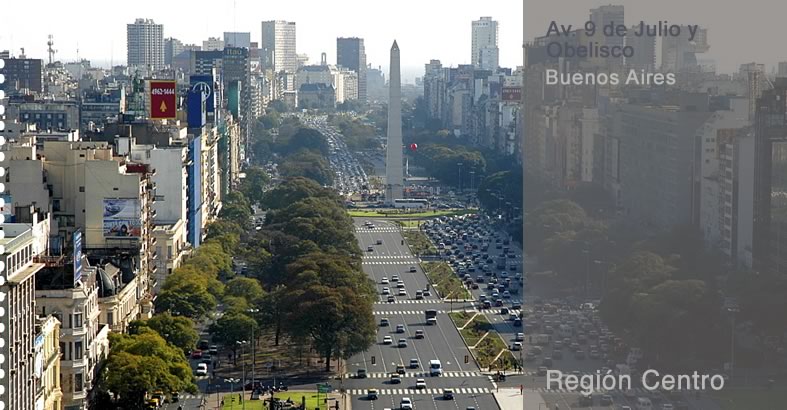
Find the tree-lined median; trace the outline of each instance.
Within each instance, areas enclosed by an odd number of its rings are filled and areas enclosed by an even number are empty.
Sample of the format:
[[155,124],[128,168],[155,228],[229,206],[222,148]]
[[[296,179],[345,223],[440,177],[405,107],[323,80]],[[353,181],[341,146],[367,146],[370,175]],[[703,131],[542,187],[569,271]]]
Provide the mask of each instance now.
[[422,266],[427,276],[440,296],[447,299],[456,299],[466,300],[471,298],[470,294],[448,264],[444,262],[423,262]]

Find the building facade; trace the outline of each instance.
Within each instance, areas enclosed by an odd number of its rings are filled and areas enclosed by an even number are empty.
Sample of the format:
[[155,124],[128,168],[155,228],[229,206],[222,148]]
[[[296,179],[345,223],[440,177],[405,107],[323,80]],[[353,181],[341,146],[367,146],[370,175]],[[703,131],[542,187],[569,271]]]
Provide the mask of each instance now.
[[157,70],[163,68],[165,64],[164,51],[163,24],[157,24],[151,19],[136,19],[135,22],[127,25],[127,65],[134,67],[147,67]]
[[473,20],[471,28],[471,64],[478,68],[485,69],[496,70],[499,64],[498,45],[498,22],[489,17],[482,17],[478,20]]
[[364,103],[367,99],[367,87],[366,70],[367,68],[364,41],[362,38],[351,37],[353,38],[337,38],[337,66],[344,67],[357,73],[358,81],[358,99]]
[[297,71],[298,66],[298,62],[296,54],[296,23],[285,21],[278,20],[274,21],[263,21],[261,25],[262,30],[260,47],[261,59],[261,67],[264,69],[271,69],[275,72],[285,71],[293,73]]

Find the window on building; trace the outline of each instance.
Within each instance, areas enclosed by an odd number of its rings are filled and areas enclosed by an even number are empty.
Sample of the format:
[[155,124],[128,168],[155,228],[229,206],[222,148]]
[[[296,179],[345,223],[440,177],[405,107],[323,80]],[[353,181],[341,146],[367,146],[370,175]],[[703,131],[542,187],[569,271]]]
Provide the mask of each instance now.
[[114,324],[114,316],[113,312],[107,312],[107,324],[111,326]]
[[65,356],[66,348],[65,342],[61,342],[59,343],[60,347],[60,357],[61,361],[65,360]]
[[83,376],[81,373],[77,373],[76,375],[75,373],[74,392],[77,393],[81,392],[84,390],[83,381]]
[[85,192],[85,188],[84,186],[80,186],[79,188],[79,192]]
[[82,343],[83,342],[79,341],[74,343],[74,360],[81,360],[83,354]]
[[167,258],[170,259],[172,259],[173,254],[172,251],[172,246],[170,245],[168,245],[168,254]]
[[82,313],[77,313],[73,315],[74,321],[74,328],[80,328],[83,326],[82,317]]

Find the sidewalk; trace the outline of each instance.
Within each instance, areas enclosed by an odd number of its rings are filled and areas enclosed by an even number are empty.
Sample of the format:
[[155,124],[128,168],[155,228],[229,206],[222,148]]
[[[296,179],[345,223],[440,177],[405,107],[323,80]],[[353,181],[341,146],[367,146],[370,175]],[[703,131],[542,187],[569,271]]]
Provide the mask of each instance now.
[[500,410],[539,410],[539,408],[546,408],[546,402],[542,399],[540,394],[538,393],[525,390],[523,400],[523,396],[520,392],[519,388],[501,388],[498,392],[494,393],[495,400],[497,401]]

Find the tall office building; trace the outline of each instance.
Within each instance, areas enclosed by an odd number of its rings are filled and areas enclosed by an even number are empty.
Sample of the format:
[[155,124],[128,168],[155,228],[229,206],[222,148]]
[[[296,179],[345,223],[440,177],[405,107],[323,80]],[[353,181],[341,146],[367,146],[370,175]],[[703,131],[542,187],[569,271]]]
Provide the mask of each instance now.
[[251,43],[250,39],[251,33],[249,32],[224,32],[223,35],[224,47],[230,47],[251,48]]
[[480,69],[493,70],[497,69],[499,62],[498,39],[498,23],[490,17],[481,17],[480,20],[476,20],[472,22],[471,59],[471,64]]
[[140,66],[151,67],[154,69],[160,69],[165,65],[164,50],[163,25],[154,23],[153,19],[140,19],[135,19],[135,22],[127,25],[127,66]]
[[756,104],[754,148],[755,152],[754,191],[754,229],[753,244],[754,270],[764,272],[787,273],[787,122],[784,115],[787,105],[787,79],[777,78],[773,89],[764,91]]
[[173,38],[168,38],[164,40],[164,61],[165,65],[172,65],[173,59],[175,57],[182,53],[185,49],[184,45],[180,40]]
[[263,69],[272,69],[276,72],[285,71],[294,73],[298,66],[296,52],[296,23],[278,20],[274,21],[263,21],[261,28],[261,41],[260,45],[261,53],[261,64]]
[[25,89],[30,91],[41,92],[43,82],[42,59],[14,58],[6,58],[3,73],[5,76],[5,81],[0,84],[0,89],[10,94],[11,92]]
[[358,74],[358,99],[361,101],[366,101],[367,94],[366,77],[366,59],[364,43],[364,39],[352,37],[353,38],[337,38],[337,65],[347,68],[354,71]]
[[[625,24],[624,19],[624,6],[620,5],[604,5],[590,10],[589,21],[594,23],[596,30],[596,34],[593,38],[598,38],[600,43],[609,47],[622,47],[624,44],[625,37],[621,36],[607,36],[603,35],[603,27],[610,24],[619,25]],[[611,57],[604,59],[608,62],[615,63],[619,65],[623,63],[623,57]],[[643,49],[643,57],[646,57],[647,52]],[[640,49],[636,49],[638,53]]]

